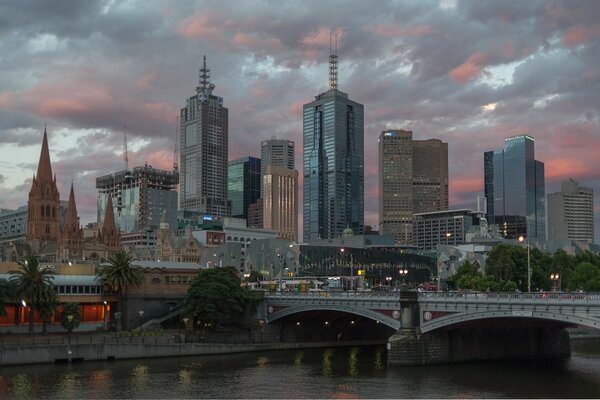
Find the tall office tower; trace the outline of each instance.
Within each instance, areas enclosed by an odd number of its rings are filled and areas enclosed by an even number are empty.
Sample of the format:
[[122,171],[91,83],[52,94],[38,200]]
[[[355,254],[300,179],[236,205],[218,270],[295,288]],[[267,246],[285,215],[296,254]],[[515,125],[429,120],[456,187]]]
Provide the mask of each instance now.
[[594,243],[594,221],[593,214],[594,210],[593,197],[593,189],[585,187],[580,187],[576,181],[570,179],[562,183],[562,191],[548,194],[548,240],[570,240],[585,241],[589,243]]
[[253,157],[244,157],[228,162],[228,198],[231,204],[231,216],[234,218],[239,218],[248,219],[248,209],[250,205],[255,203],[261,196],[261,160]]
[[421,140],[412,140],[412,131],[398,130],[388,130],[381,133],[379,139],[379,229],[382,234],[393,234],[397,242],[403,244],[412,244],[413,216],[416,213],[443,211],[448,209],[448,144],[437,139]]
[[56,183],[56,178],[52,173],[46,129],[44,131],[41,151],[38,166],[37,173],[33,178],[32,185],[29,196],[27,219],[27,241],[37,241],[40,245],[49,242],[58,242],[61,236],[60,215],[60,205],[59,194]]
[[293,241],[297,241],[298,235],[298,170],[269,165],[263,177],[263,229],[269,229],[276,230],[279,238],[287,239]]
[[295,168],[295,144],[293,141],[285,139],[278,139],[274,137],[271,139],[262,141],[261,146],[261,158],[262,162],[261,167],[261,175],[265,175],[267,165],[285,167],[294,170]]
[[140,232],[146,229],[158,229],[163,215],[166,211],[167,220],[173,228],[177,226],[177,197],[176,186],[179,180],[178,172],[155,169],[150,166],[146,165],[101,176],[96,179],[96,186],[98,190],[97,209],[97,218],[98,224],[102,221],[107,209],[108,201],[112,199],[116,223],[121,232],[128,233]]
[[223,98],[212,95],[215,85],[209,82],[209,70],[206,66],[206,55],[203,66],[200,70],[200,85],[196,88],[197,94],[187,99],[185,107],[180,110],[180,169],[181,173],[180,188],[180,209],[187,211],[196,211],[210,216],[216,219],[222,219],[231,215],[230,204],[227,199],[228,125],[228,109],[223,106]]
[[404,244],[412,244],[413,204],[413,152],[412,131],[398,130],[391,130],[381,132],[378,142],[379,154],[379,230],[381,234],[393,234],[397,242]]
[[355,234],[362,234],[364,227],[364,110],[363,105],[349,99],[348,94],[337,90],[337,53],[332,51],[330,57],[329,87],[327,91],[316,96],[314,101],[303,106],[303,140],[304,144],[303,165],[304,172],[303,193],[304,241],[341,237],[344,229],[351,228]]
[[487,201],[487,219],[489,223],[497,224],[503,237],[514,239],[524,236],[529,239],[545,240],[545,199],[544,164],[534,159],[534,138],[527,135],[521,135],[505,138],[505,149],[484,152],[484,190]]

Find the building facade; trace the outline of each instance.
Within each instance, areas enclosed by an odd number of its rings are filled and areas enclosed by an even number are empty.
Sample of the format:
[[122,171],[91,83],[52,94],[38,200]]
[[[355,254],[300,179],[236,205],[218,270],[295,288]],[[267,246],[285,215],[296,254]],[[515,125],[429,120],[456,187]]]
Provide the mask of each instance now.
[[231,214],[233,218],[239,218],[248,219],[248,208],[257,201],[261,196],[261,160],[253,157],[244,157],[239,159],[228,161],[228,198],[231,204]]
[[418,213],[448,210],[448,144],[437,139],[421,140],[413,140],[411,131],[401,130],[389,130],[381,132],[379,139],[379,229],[381,233],[394,235],[399,244],[413,244],[413,214]]
[[545,240],[545,198],[544,163],[536,160],[534,152],[535,139],[527,134],[505,138],[505,149],[484,152],[484,190],[487,201],[487,219],[489,223],[498,225],[500,231],[504,238],[516,239],[522,236],[529,239]]
[[15,241],[25,241],[27,230],[27,205],[20,207],[16,210],[0,209],[0,243]]
[[267,167],[265,175],[263,177],[263,229],[277,230],[277,237],[293,241],[297,241],[298,235],[298,173],[296,170],[283,167],[279,167],[271,165]]
[[98,189],[97,216],[99,222],[106,212],[108,197],[111,197],[117,224],[121,232],[128,233],[136,233],[141,231],[158,229],[164,212],[168,213],[167,218],[172,227],[177,225],[177,195],[176,188],[179,181],[179,175],[177,171],[168,171],[156,169],[146,165],[101,176],[96,179],[96,188]]
[[466,243],[467,235],[472,228],[479,225],[480,221],[485,215],[481,212],[465,209],[440,211],[424,213],[415,213],[414,218],[414,228],[413,232],[414,244],[420,250],[428,250],[435,249],[438,244],[454,246]]
[[288,168],[294,170],[295,168],[295,144],[293,141],[285,139],[278,139],[274,137],[269,140],[265,140],[261,142],[261,158],[262,162],[261,169],[261,175],[266,175],[266,167],[270,165]]
[[206,56],[204,56],[204,63],[200,73],[200,83],[196,89],[197,94],[187,99],[185,107],[180,110],[180,169],[181,173],[180,188],[180,209],[195,211],[220,219],[230,216],[230,205],[227,199],[228,127],[228,109],[223,106],[223,98],[213,95],[215,85],[209,82],[209,70],[206,66]]
[[364,109],[363,105],[351,100],[347,94],[337,89],[337,56],[333,54],[330,57],[330,79],[329,90],[316,96],[315,100],[303,106],[303,141],[304,145],[303,162],[303,195],[304,241],[340,237],[344,229],[350,227],[356,234],[362,234],[364,227]]
[[548,194],[548,241],[560,241],[569,240],[584,241],[590,243],[594,243],[594,214],[593,189],[579,186],[577,182],[571,179],[562,183],[562,188],[561,192],[553,193]]

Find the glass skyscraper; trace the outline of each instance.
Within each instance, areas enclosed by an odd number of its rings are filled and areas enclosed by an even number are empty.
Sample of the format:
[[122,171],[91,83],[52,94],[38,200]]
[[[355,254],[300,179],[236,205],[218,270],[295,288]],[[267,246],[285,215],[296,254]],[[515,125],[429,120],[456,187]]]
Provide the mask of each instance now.
[[200,71],[200,85],[196,88],[197,94],[187,99],[186,105],[180,112],[180,194],[180,209],[187,211],[195,211],[211,218],[221,219],[230,216],[230,205],[227,200],[228,132],[228,109],[223,106],[223,98],[213,95],[214,85],[209,82],[209,70],[206,66],[206,57],[205,55],[203,67]]
[[500,231],[505,238],[517,239],[520,235],[530,239],[545,240],[545,197],[544,164],[534,159],[534,138],[526,134],[513,137],[506,138],[504,149],[484,152],[484,188],[487,204],[487,217],[489,222],[497,224]]
[[245,157],[228,162],[228,198],[231,203],[231,217],[248,219],[248,209],[250,205],[255,203],[261,196],[261,160],[253,157]]
[[330,58],[330,79],[329,90],[316,96],[314,101],[303,106],[303,142],[304,146],[303,163],[304,180],[303,185],[303,195],[304,241],[340,237],[344,229],[349,227],[357,234],[363,234],[364,224],[364,115],[363,105],[349,99],[347,94],[337,90],[337,58],[333,54]]

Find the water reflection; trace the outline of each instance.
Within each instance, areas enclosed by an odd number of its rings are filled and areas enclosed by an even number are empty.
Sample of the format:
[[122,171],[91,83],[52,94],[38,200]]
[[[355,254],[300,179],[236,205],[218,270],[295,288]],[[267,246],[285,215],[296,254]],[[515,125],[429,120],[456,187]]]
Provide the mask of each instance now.
[[304,351],[298,351],[295,356],[294,359],[294,365],[299,366],[303,365],[302,364],[302,360],[304,356]]
[[23,374],[19,374],[13,378],[12,382],[14,397],[21,399],[34,399],[35,397],[32,383],[32,379],[27,375]]
[[333,349],[327,349],[323,352],[322,371],[323,376],[327,377],[331,377],[333,375],[332,370],[332,363],[331,359],[333,354]]
[[374,360],[374,366],[376,370],[383,370],[385,367],[384,353],[383,349],[379,348],[375,351]]
[[354,347],[350,349],[348,361],[348,375],[351,376],[357,376],[358,374],[358,355],[359,349],[358,347]]
[[260,367],[264,367],[266,366],[268,362],[268,358],[264,356],[260,356],[257,361],[257,365]]

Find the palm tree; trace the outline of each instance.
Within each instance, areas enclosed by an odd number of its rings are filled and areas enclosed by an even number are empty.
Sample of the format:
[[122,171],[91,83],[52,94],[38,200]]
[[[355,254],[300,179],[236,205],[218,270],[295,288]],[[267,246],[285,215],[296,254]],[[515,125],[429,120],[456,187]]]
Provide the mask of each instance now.
[[45,296],[44,301],[37,306],[43,323],[42,333],[43,335],[47,333],[47,324],[51,322],[52,316],[55,313],[58,306],[58,298],[53,288],[49,287]]
[[118,299],[118,303],[117,307],[121,314],[121,319],[127,329],[127,311],[124,305],[124,299],[129,287],[139,287],[142,283],[144,278],[142,269],[131,265],[132,259],[131,255],[124,251],[118,251],[109,259],[110,265],[101,266],[98,271],[97,275],[105,285],[111,286],[117,293]]
[[5,279],[0,279],[0,317],[5,316],[6,316],[6,304],[9,300],[9,296],[8,294],[9,288],[8,283]]
[[78,327],[81,321],[80,311],[80,307],[78,303],[64,303],[61,308],[62,308],[60,316],[60,324],[64,329],[68,331],[70,344],[71,334],[74,328]]
[[16,292],[18,297],[24,300],[29,307],[29,334],[33,335],[34,311],[46,306],[51,299],[50,291],[54,292],[52,282],[54,272],[48,268],[40,266],[38,257],[34,255],[26,256],[24,261],[18,261],[20,269],[16,271],[11,271],[14,275],[10,277],[10,282],[16,286]]

